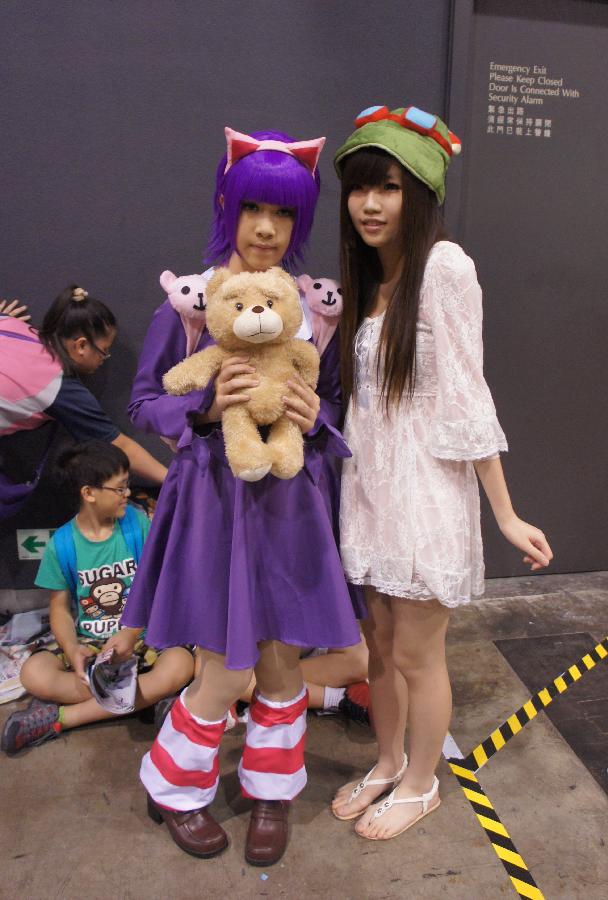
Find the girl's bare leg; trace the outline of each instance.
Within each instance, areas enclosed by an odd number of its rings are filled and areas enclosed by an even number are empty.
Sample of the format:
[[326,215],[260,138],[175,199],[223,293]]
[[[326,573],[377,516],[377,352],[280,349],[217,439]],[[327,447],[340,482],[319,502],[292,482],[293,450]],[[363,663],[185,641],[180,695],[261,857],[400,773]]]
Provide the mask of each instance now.
[[185,694],[185,702],[188,709],[192,714],[209,722],[215,722],[224,718],[228,709],[241,695],[247,688],[251,679],[252,669],[230,670],[225,667],[225,656],[199,647],[198,654],[198,662],[199,672]]
[[193,714],[208,721],[217,721],[225,715],[228,708],[240,697],[251,696],[250,692],[257,681],[260,691],[267,699],[280,701],[290,699],[298,694],[302,686],[302,678],[299,663],[299,648],[276,641],[266,641],[259,645],[260,657],[255,668],[255,679],[252,669],[230,670],[225,667],[225,657],[199,647],[197,651],[197,665],[198,673],[186,693],[186,705]]
[[274,640],[259,643],[260,658],[255,668],[255,675],[258,689],[262,696],[269,700],[280,702],[293,699],[302,689],[303,683],[299,657],[300,648]]
[[[402,780],[395,793],[395,799],[418,796],[430,791],[451,716],[451,691],[445,656],[445,640],[450,612],[436,600],[420,601],[390,598],[394,625],[393,664],[406,681],[409,699],[408,724],[410,755],[409,765]],[[372,805],[356,824],[356,831],[363,836],[374,839],[386,839],[403,830],[422,813],[422,803],[397,804],[379,818],[373,817],[377,805]],[[431,808],[438,804],[438,797],[431,802]]]
[[[408,709],[408,692],[405,679],[393,660],[393,607],[390,598],[366,587],[365,596],[369,617],[361,623],[369,652],[369,680],[371,700],[374,713],[374,722],[378,744],[378,760],[371,779],[390,779],[400,770],[403,760],[405,728]],[[364,811],[368,805],[386,790],[391,788],[391,784],[384,785],[372,785],[364,789],[357,797],[350,801],[352,790],[359,784],[359,779],[343,786],[337,793],[332,803],[332,808],[338,816],[345,816]]]

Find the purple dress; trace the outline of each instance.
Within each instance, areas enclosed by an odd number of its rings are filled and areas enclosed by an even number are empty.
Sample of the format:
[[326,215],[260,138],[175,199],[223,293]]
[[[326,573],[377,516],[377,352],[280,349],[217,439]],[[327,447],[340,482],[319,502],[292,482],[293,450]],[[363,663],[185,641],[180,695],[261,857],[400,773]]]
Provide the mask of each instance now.
[[[337,342],[323,354],[318,390],[322,406],[315,426],[305,437],[305,467],[292,480],[281,480],[269,475],[254,484],[235,479],[227,464],[220,425],[193,431],[192,415],[208,410],[214,398],[214,384],[179,398],[165,394],[161,376],[186,355],[186,339],[180,319],[167,300],[155,313],[144,344],[128,410],[136,427],[178,440],[178,449],[161,490],[152,525],[120,624],[132,627],[147,627],[147,643],[158,648],[190,643],[226,655],[226,668],[239,669],[254,666],[258,658],[257,642],[272,639],[303,647],[320,646],[341,648],[359,643],[360,634],[332,529],[329,495],[332,491],[328,455],[343,457],[351,455],[335,425],[341,416]],[[197,346],[199,350],[214,342],[205,328]]]

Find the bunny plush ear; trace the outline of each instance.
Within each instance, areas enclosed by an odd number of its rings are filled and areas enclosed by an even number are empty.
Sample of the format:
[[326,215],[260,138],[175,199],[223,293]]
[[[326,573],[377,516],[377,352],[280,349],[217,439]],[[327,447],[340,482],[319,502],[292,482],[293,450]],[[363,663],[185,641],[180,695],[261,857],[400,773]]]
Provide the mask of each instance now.
[[308,274],[304,274],[299,276],[296,280],[298,287],[302,292],[306,293],[312,283],[312,279]]
[[171,293],[172,286],[177,279],[177,276],[169,270],[164,270],[161,274],[159,279],[161,286],[167,294]]

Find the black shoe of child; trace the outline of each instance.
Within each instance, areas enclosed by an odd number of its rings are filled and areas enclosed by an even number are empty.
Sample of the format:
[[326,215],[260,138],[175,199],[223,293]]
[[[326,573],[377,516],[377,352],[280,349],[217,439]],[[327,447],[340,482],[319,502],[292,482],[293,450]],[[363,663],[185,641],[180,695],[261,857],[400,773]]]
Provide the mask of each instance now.
[[155,734],[158,734],[168,713],[179,696],[179,694],[175,694],[157,701],[154,707],[154,720]]
[[347,718],[359,724],[371,726],[370,705],[370,699],[369,686],[367,682],[360,682],[354,684],[348,685],[344,696],[338,705],[338,710]]

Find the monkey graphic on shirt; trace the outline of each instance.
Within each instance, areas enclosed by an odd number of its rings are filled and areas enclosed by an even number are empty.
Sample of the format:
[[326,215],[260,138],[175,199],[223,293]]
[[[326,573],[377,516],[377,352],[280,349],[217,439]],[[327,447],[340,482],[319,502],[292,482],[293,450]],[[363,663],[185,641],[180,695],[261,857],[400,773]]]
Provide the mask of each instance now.
[[102,615],[116,616],[120,616],[125,603],[125,592],[126,588],[124,582],[118,578],[107,577],[99,579],[92,584],[89,599],[92,603],[97,605],[102,611]]
[[127,558],[87,569],[78,569],[79,618],[78,625],[79,632],[96,639],[104,640],[108,638],[117,630],[122,612],[130,589],[130,585],[137,567],[135,561],[131,556]]
[[91,584],[89,596],[80,600],[83,618],[81,622],[81,627],[90,634],[97,637],[106,637],[113,633],[116,629],[128,595],[128,588],[122,579],[110,576],[95,579]]

